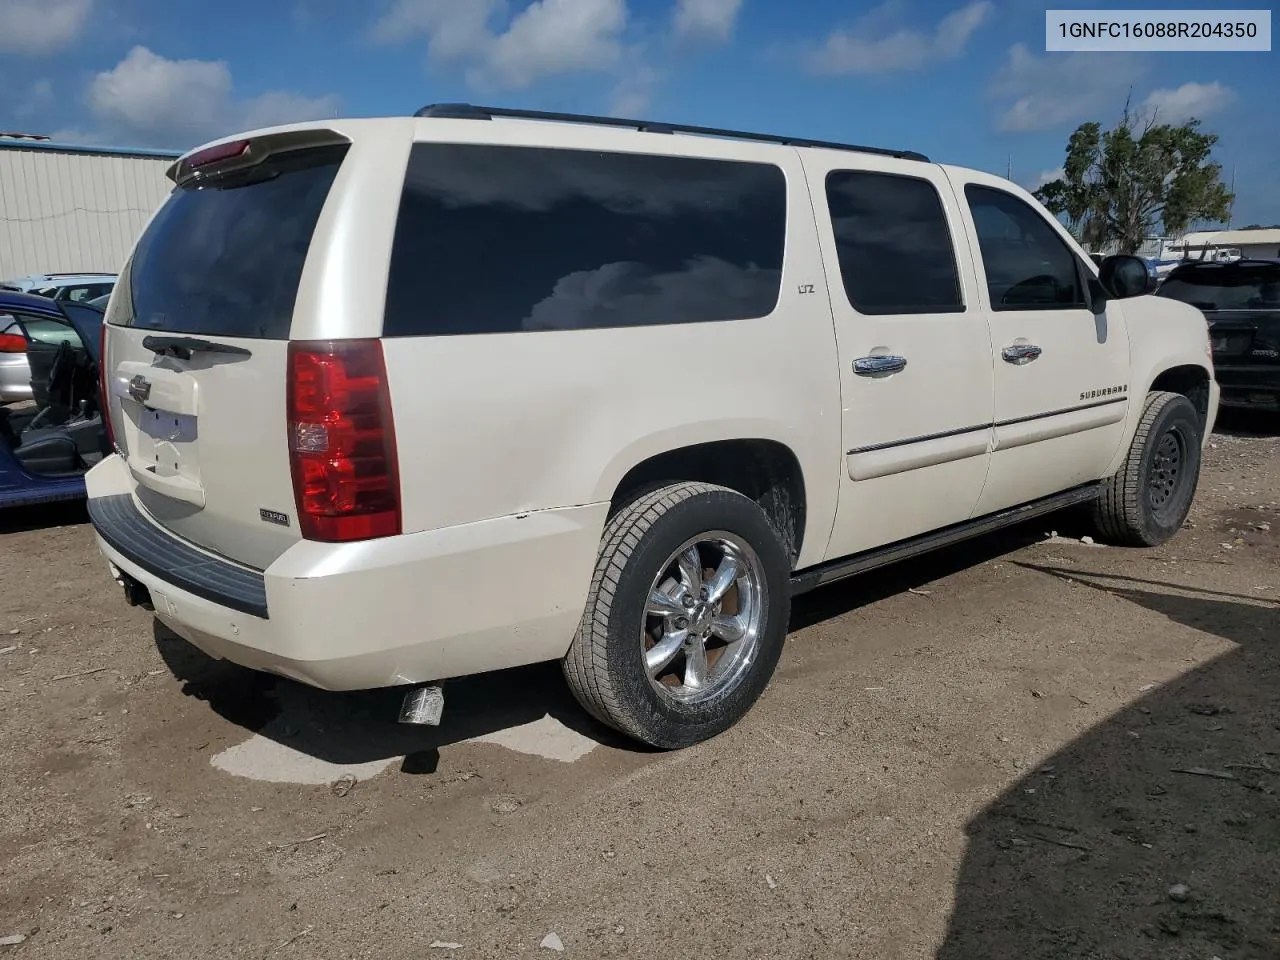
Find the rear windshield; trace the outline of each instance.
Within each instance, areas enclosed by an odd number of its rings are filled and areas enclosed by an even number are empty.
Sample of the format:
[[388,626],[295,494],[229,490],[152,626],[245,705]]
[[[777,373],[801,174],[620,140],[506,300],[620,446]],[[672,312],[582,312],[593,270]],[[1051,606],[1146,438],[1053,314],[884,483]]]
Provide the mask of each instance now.
[[1280,310],[1280,264],[1250,263],[1232,263],[1200,265],[1182,270],[1167,280],[1158,291],[1160,296],[1180,300],[1204,310]]
[[287,152],[242,172],[205,183],[176,188],[140,240],[122,280],[123,289],[110,320],[114,323],[170,332],[246,338],[288,339],[300,275],[317,221],[347,148],[343,146]]

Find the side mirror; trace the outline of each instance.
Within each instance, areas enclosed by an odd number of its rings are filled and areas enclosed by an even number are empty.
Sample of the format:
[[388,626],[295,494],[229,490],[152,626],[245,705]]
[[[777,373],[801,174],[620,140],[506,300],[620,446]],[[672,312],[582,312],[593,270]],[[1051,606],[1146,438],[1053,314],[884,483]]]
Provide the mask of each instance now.
[[1099,270],[1099,281],[1110,298],[1123,299],[1144,295],[1149,291],[1151,280],[1146,263],[1140,258],[1129,255],[1114,255],[1104,259]]

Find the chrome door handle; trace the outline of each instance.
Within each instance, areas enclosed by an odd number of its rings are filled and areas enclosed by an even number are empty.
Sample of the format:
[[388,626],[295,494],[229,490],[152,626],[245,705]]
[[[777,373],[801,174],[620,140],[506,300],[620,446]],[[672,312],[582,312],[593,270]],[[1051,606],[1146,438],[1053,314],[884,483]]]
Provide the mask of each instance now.
[[878,355],[860,358],[854,361],[853,368],[855,374],[861,376],[872,376],[896,373],[904,370],[907,365],[907,360],[901,356]]
[[1009,363],[1017,365],[1025,365],[1040,357],[1043,351],[1041,347],[1030,344],[1015,344],[1015,345],[1003,347],[1002,354],[1003,360]]

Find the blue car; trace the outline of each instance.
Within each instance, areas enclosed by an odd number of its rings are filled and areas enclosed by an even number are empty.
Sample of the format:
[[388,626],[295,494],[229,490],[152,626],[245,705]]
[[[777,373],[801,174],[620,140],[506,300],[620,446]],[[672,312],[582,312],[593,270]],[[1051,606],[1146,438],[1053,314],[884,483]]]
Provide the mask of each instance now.
[[83,303],[59,301],[16,292],[0,291],[0,348],[24,353],[30,372],[31,400],[15,405],[0,405],[0,508],[80,499],[85,496],[84,474],[105,455],[107,441],[100,412],[98,370],[103,310]]

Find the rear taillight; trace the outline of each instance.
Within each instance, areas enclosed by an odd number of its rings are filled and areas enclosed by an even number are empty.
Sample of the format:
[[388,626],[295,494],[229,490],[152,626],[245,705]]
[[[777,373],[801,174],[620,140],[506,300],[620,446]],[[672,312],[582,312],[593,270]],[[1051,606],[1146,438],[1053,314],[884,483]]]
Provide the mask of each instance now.
[[116,450],[116,446],[109,402],[109,368],[107,356],[108,326],[105,322],[101,325],[100,336],[98,368],[100,414],[105,431],[108,451]]
[[24,336],[16,334],[0,334],[0,353],[12,354],[17,353],[25,353],[27,349],[27,342]]
[[377,340],[290,342],[288,356],[287,408],[291,467],[301,533],[309,540],[344,542],[396,535],[402,531],[395,433],[381,342]]

